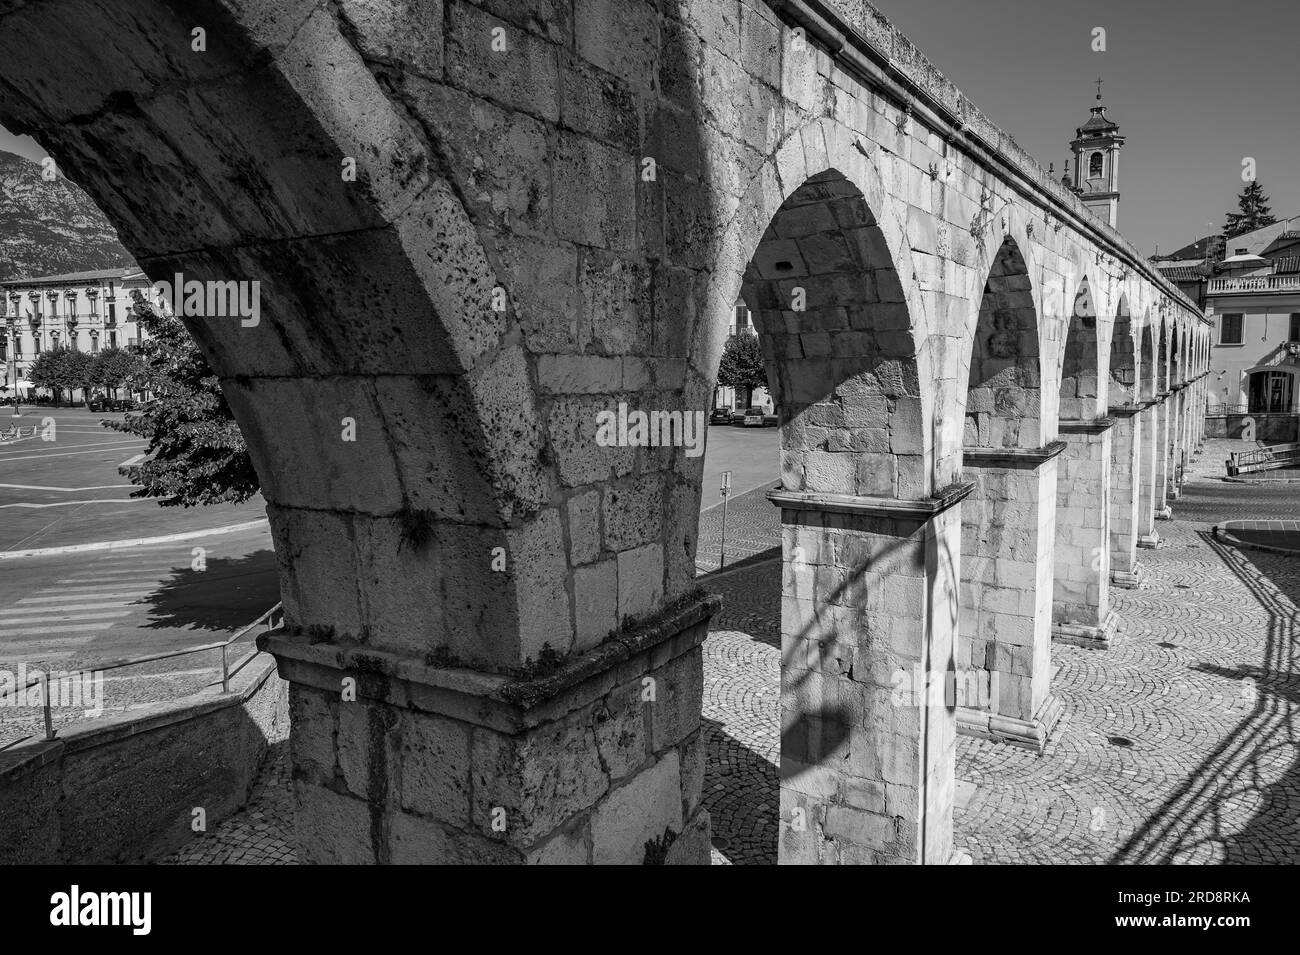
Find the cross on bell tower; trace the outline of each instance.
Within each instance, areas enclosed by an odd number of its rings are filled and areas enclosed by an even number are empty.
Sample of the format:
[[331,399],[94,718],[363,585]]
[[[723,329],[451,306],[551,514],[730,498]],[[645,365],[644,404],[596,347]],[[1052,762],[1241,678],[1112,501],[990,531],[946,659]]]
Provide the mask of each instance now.
[[1118,156],[1127,139],[1119,133],[1119,125],[1106,116],[1106,107],[1102,102],[1102,80],[1097,81],[1096,105],[1091,108],[1091,118],[1082,126],[1076,129],[1076,138],[1070,143],[1073,154],[1073,181],[1075,190],[1091,213],[1097,218],[1113,227],[1117,227],[1119,198],[1118,177]]

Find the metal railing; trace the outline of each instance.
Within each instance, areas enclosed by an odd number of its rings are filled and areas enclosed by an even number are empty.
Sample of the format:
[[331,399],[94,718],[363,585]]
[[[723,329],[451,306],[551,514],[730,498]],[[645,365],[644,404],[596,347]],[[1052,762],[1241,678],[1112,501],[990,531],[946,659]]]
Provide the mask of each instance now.
[[1300,466],[1300,443],[1280,444],[1245,452],[1231,452],[1229,459],[1225,462],[1229,476],[1271,469]]
[[[282,603],[277,602],[274,606],[226,640],[175,650],[124,658],[96,665],[92,672],[100,673],[115,669],[217,649],[221,649],[222,694],[229,693],[230,678],[238,673],[246,662],[240,664],[233,672],[230,668],[229,647],[243,638],[261,624],[266,623],[266,633],[283,623]],[[5,693],[25,693],[37,684],[42,687],[42,702],[46,742],[55,739],[52,717],[48,673],[42,672],[37,678],[20,687],[16,685]],[[273,622],[277,612],[280,616],[280,623]]]
[[1216,405],[1207,405],[1205,414],[1209,416],[1242,415],[1295,414],[1296,412],[1285,410],[1270,410],[1266,408],[1252,407],[1248,404],[1220,404]]

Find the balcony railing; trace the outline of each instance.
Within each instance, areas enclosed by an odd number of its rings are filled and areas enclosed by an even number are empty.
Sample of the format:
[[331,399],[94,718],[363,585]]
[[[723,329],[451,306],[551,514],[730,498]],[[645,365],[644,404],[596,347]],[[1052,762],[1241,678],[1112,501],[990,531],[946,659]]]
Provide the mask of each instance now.
[[1212,279],[1209,284],[1208,294],[1260,293],[1300,292],[1300,275],[1269,275],[1234,278],[1224,278]]

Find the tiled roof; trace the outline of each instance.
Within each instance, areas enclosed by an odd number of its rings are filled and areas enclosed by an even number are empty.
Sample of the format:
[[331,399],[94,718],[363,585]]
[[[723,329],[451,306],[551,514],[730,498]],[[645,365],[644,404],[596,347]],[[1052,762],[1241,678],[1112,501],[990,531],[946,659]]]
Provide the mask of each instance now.
[[1274,274],[1289,274],[1300,273],[1300,256],[1289,256],[1275,260],[1274,269]]
[[8,280],[0,284],[7,286],[22,286],[34,284],[66,284],[89,283],[104,279],[110,279],[121,280],[136,274],[143,274],[138,268],[130,267],[101,270],[97,270],[14,279]]
[[1205,278],[1199,266],[1173,266],[1167,267],[1157,264],[1161,274],[1174,283],[1185,282],[1202,282]]

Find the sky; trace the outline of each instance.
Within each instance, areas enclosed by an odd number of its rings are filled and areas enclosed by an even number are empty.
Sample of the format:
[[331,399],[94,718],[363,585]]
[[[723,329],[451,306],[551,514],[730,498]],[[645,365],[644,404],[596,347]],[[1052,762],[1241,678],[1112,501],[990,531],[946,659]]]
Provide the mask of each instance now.
[[[1300,53],[1300,0],[1253,0],[1232,4],[1211,0],[878,0],[877,7],[989,116],[1045,167],[1052,162],[1060,174],[1076,128],[1088,119],[1100,76],[1109,115],[1128,139],[1120,157],[1120,231],[1143,253],[1168,252],[1221,228],[1242,187],[1242,161],[1249,156],[1256,161],[1257,175],[1277,217],[1300,216],[1300,94],[1296,66]],[[30,138],[15,138],[0,127],[0,148],[38,160],[45,154]],[[1105,28],[1106,51],[1093,51],[1093,30]]]
[[[1166,253],[1221,228],[1242,187],[1242,160],[1255,158],[1258,179],[1277,218],[1300,216],[1300,0],[1252,0],[1235,4],[1203,0],[872,0],[879,10],[997,124],[1044,166],[1054,162],[1059,176],[1077,127],[1088,120],[1100,76],[1107,113],[1128,140],[1120,155],[1119,231],[1144,254]],[[1093,29],[1105,28],[1106,52],[1093,52]]]
[[0,125],[0,151],[14,153],[39,162],[46,154],[31,137],[14,135]]

